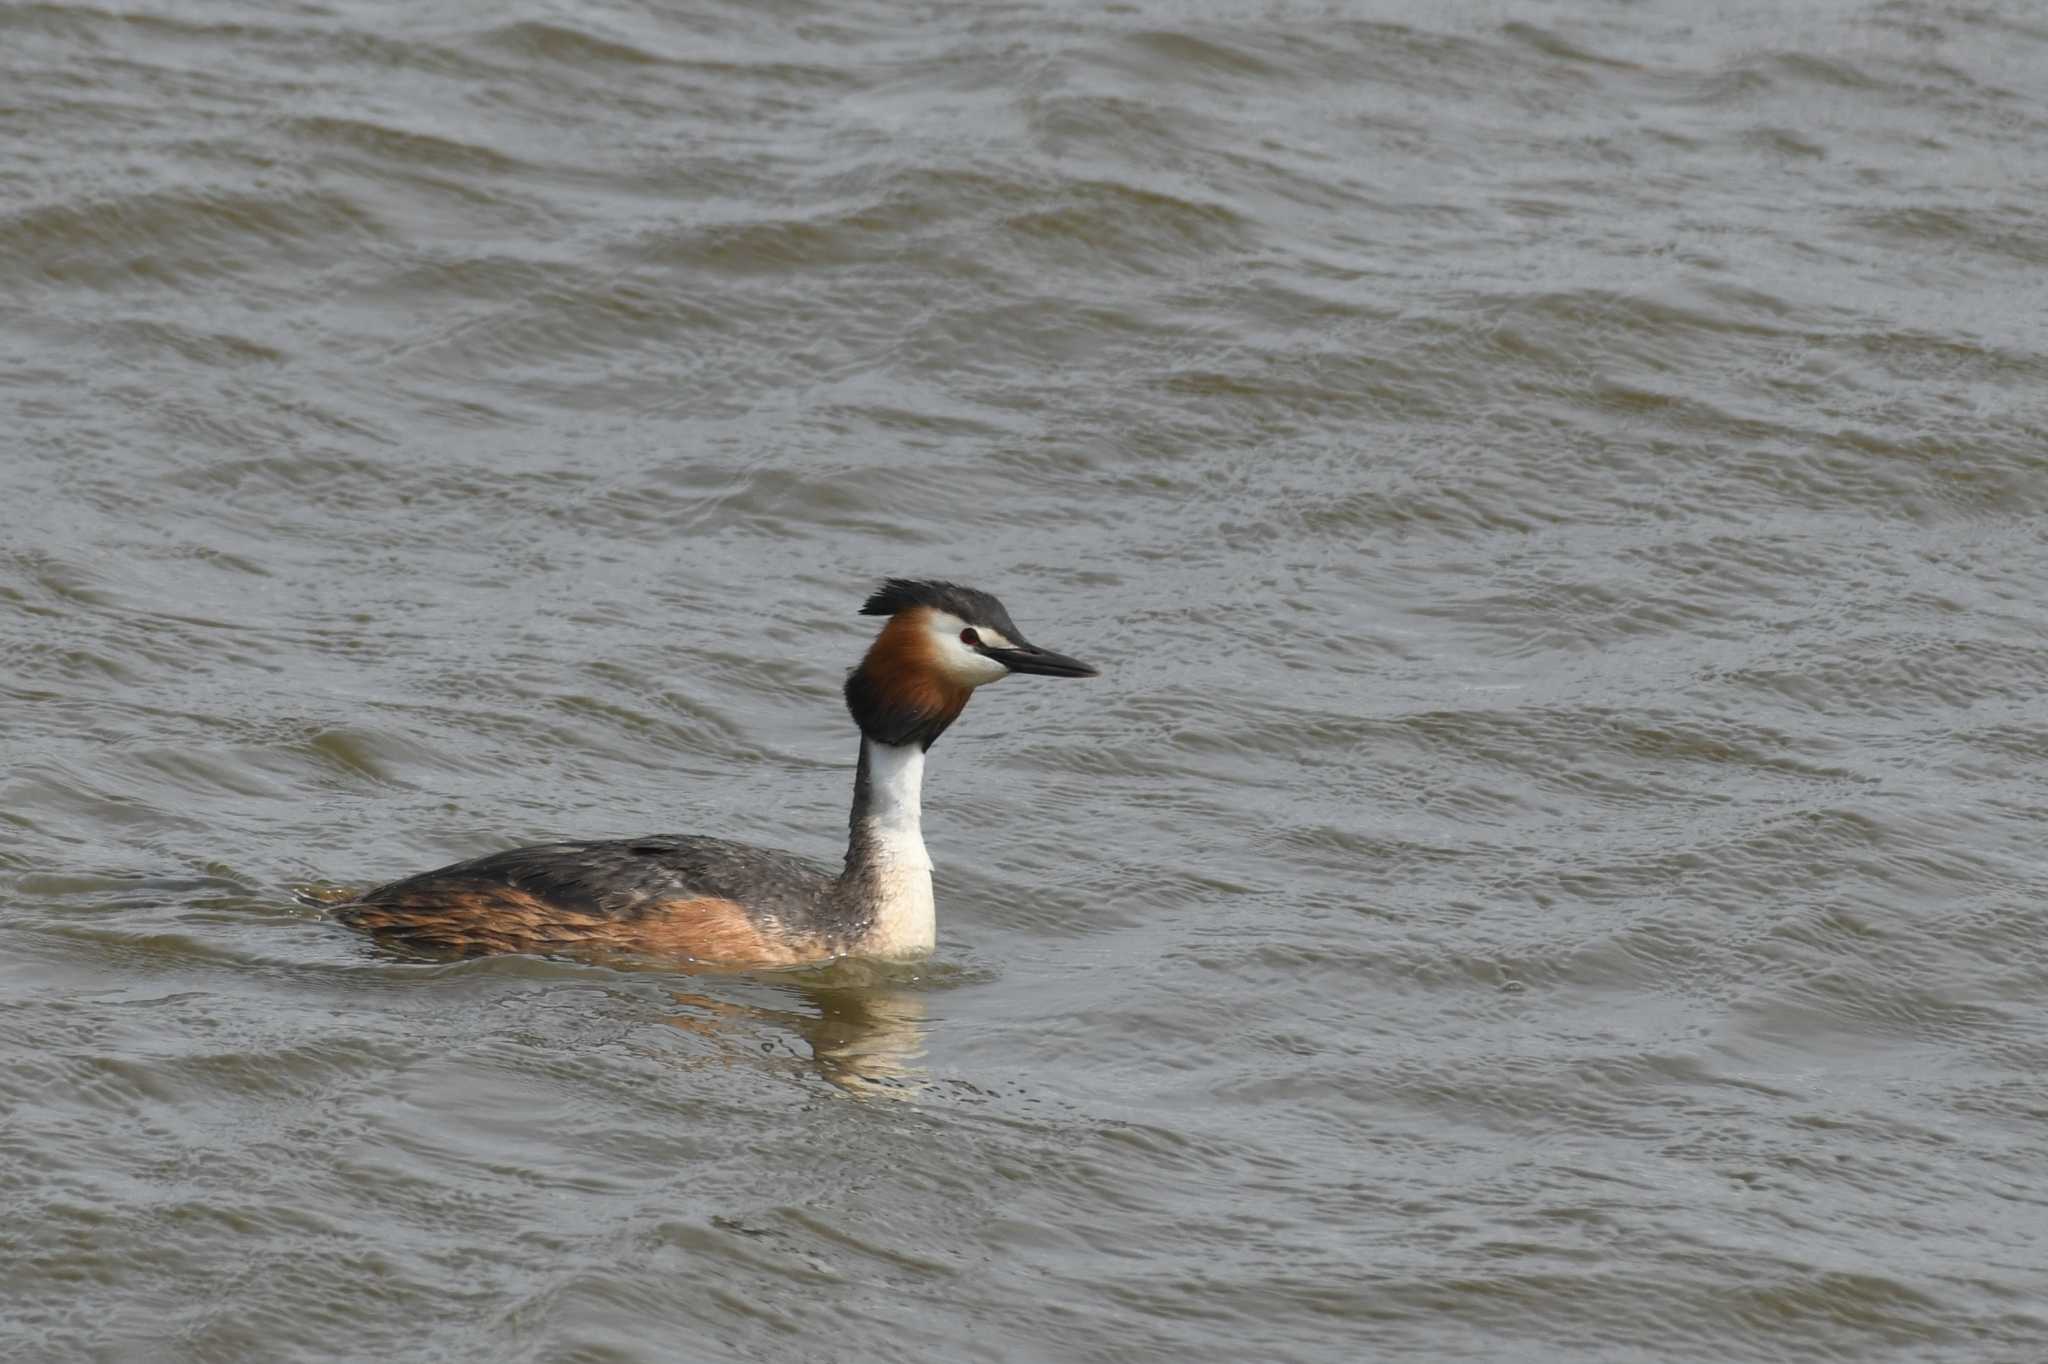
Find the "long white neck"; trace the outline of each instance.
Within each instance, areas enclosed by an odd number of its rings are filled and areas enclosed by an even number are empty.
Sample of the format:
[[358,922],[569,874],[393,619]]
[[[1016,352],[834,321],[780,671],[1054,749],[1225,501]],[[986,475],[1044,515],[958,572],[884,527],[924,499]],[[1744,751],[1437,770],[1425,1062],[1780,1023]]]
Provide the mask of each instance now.
[[932,866],[921,834],[921,788],[925,754],[920,744],[886,745],[864,738],[856,781],[846,873],[849,890],[867,900],[873,911],[872,924],[856,947],[863,956],[915,956],[928,954],[936,944],[935,906],[931,878]]

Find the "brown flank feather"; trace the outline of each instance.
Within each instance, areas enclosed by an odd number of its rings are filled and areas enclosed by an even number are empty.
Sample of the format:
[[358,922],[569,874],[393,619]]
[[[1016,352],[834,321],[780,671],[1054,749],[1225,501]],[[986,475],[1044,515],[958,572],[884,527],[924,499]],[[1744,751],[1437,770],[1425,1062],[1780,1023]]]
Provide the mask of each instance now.
[[435,955],[475,956],[498,953],[600,953],[645,954],[739,967],[777,966],[824,960],[832,954],[825,944],[804,938],[768,935],[735,901],[713,897],[660,900],[628,920],[584,913],[505,885],[439,886],[346,909],[348,921],[391,945]]

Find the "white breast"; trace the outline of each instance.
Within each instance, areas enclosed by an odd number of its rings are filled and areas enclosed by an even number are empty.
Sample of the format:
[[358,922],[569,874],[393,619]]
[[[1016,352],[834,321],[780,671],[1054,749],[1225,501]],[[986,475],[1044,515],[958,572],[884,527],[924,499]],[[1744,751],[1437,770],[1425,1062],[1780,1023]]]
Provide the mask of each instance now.
[[928,955],[936,945],[935,906],[931,879],[932,865],[921,834],[921,783],[925,754],[918,745],[890,746],[869,742],[866,746],[869,769],[869,804],[864,821],[869,837],[872,883],[879,898],[873,925],[858,948],[863,955],[904,957]]

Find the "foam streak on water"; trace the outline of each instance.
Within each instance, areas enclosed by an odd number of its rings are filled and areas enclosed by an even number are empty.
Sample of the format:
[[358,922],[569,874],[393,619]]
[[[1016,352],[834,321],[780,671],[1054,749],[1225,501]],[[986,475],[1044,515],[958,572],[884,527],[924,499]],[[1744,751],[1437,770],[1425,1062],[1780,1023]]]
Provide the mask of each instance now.
[[[2027,5],[1083,4],[170,4],[0,3],[0,1108],[0,1355],[45,1360],[2036,1360],[2048,1356],[2047,864],[2048,504],[2048,27]],[[926,788],[942,947],[926,969],[751,980],[521,958],[436,966],[382,958],[293,899],[541,837],[700,831],[837,856],[855,745],[836,698],[876,577],[952,575],[998,591],[1031,637],[1105,666],[1099,682],[1016,679],[981,697],[933,753]]]

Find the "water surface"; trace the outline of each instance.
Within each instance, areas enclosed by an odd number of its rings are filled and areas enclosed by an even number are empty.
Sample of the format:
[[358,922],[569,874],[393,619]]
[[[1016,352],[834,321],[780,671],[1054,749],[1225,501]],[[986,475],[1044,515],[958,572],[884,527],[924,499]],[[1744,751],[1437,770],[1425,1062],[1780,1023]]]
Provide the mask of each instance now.
[[[0,1341],[11,1359],[124,1360],[2036,1360],[2048,1356],[2042,818],[2048,811],[2047,315],[2048,26],[2025,4],[1129,4],[169,4],[0,3],[0,611]],[[522,958],[424,966],[383,956],[292,899],[294,886],[359,886],[530,839],[702,831],[837,857],[855,747],[836,689],[871,626],[854,609],[880,575],[952,576],[997,591],[1033,638],[1104,665],[1099,682],[1011,681],[981,696],[933,753],[925,826],[938,868],[941,950],[919,970],[738,978]]]

